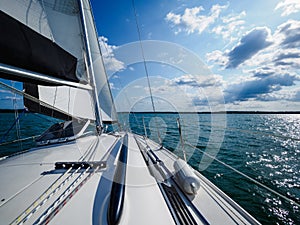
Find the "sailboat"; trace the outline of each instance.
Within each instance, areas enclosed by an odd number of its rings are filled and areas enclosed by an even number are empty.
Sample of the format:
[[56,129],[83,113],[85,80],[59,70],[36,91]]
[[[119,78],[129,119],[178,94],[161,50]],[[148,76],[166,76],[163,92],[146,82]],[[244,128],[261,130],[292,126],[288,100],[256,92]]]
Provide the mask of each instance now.
[[8,87],[12,91],[23,95],[25,105],[29,111],[65,120],[52,126],[36,139],[37,146],[24,152],[3,158],[0,162],[0,224],[92,224],[96,225],[139,224],[259,224],[259,222],[201,174],[192,168],[183,160],[161,145],[143,136],[124,131],[106,132],[105,125],[117,122],[117,116],[101,55],[91,7],[89,0],[1,0],[0,74],[2,78],[23,82],[24,92]]

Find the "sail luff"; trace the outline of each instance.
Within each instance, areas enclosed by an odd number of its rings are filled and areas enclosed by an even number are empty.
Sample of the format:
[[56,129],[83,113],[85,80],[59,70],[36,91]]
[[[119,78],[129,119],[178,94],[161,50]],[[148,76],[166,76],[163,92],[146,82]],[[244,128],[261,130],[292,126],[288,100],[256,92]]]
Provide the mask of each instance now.
[[117,117],[116,113],[109,83],[102,56],[99,42],[98,37],[99,37],[97,31],[95,24],[93,15],[91,5],[89,0],[85,0],[86,19],[87,28],[90,35],[91,54],[93,63],[93,67],[95,72],[95,84],[98,90],[98,97],[100,105],[102,122],[108,123],[117,121]]
[[83,28],[85,44],[87,49],[87,58],[89,65],[89,66],[87,69],[89,77],[90,80],[93,85],[93,97],[95,101],[95,107],[96,125],[98,126],[102,126],[102,123],[100,111],[100,107],[99,100],[97,95],[98,91],[97,92],[97,87],[95,84],[95,76],[94,71],[92,58],[91,54],[91,50],[89,40],[89,36],[87,28],[87,26],[85,18],[86,18],[85,13],[84,6],[82,0],[78,0],[79,2],[79,6],[81,17],[82,24]]
[[97,30],[95,25],[95,21],[93,15],[91,5],[89,0],[79,0],[82,4],[82,9],[84,22],[87,41],[89,52],[88,50],[89,56],[90,68],[92,72],[92,79],[95,86],[95,91],[97,102],[99,105],[99,112],[101,119],[102,123],[111,122],[118,120],[117,119],[116,113],[108,80],[103,61],[99,43],[98,38]]

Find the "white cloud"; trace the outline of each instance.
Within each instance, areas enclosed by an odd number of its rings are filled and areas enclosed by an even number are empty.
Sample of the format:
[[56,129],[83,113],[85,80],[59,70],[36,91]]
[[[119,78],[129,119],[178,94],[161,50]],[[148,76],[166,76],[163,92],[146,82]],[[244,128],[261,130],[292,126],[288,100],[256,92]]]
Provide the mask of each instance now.
[[106,70],[107,70],[112,74],[117,71],[119,71],[125,69],[124,63],[116,59],[113,52],[117,47],[112,45],[109,45],[108,43],[108,39],[105,37],[101,36],[98,38],[105,66]]
[[198,76],[187,74],[184,75],[179,77],[177,77],[171,80],[170,84],[174,86],[186,86],[198,88],[215,87],[221,86],[223,85],[223,81],[222,76],[218,75],[202,76]]
[[227,66],[226,64],[226,68],[235,68],[239,66],[241,64],[255,56],[258,53],[269,46],[273,43],[272,41],[271,32],[269,28],[267,27],[256,27],[248,32],[242,37],[237,45],[230,50],[227,54],[229,60]]
[[119,88],[117,88],[113,82],[109,82],[110,88],[112,90],[119,90]]
[[183,14],[176,14],[172,12],[168,13],[165,18],[167,22],[171,23],[172,26],[176,28],[175,34],[176,32],[176,34],[180,32],[186,32],[189,34],[197,32],[199,34],[200,34],[212,24],[215,22],[215,21],[219,16],[222,10],[227,8],[227,6],[221,6],[217,4],[211,7],[209,15],[200,15],[200,12],[204,11],[204,8],[202,6],[191,8],[187,8],[185,9]]
[[22,97],[10,96],[6,96],[2,98],[0,99],[2,100],[22,100]]
[[217,34],[222,36],[225,39],[230,39],[231,42],[235,40],[236,40],[237,36],[239,36],[241,31],[243,30],[243,25],[245,22],[245,21],[241,19],[246,16],[246,12],[244,11],[241,12],[241,13],[237,15],[231,14],[227,16],[221,18],[223,23],[213,28],[212,31],[213,32]]
[[0,89],[0,93],[12,93],[12,92],[8,90]]
[[[231,82],[224,86],[224,93],[226,104],[228,110],[239,109],[246,109],[247,105],[257,109],[266,107],[275,104],[269,110],[280,109],[285,105],[289,107],[289,110],[294,110],[295,106],[291,106],[291,102],[297,103],[300,102],[299,86],[300,78],[300,35],[300,21],[288,20],[277,27],[273,34],[270,29],[266,27],[260,28],[256,27],[244,35],[237,45],[230,50],[228,49],[224,51],[216,50],[205,55],[208,62],[213,62],[218,65],[223,69],[229,68],[228,65],[231,65],[234,70],[238,65],[241,70],[235,70],[243,72],[239,80],[235,78],[235,82]],[[253,50],[256,46],[257,41],[267,44],[257,46],[255,53]]]
[[276,5],[275,10],[282,10],[281,16],[287,16],[293,13],[296,13],[300,11],[300,1],[298,0],[285,0],[281,1]]
[[[216,107],[222,108],[223,98],[222,86],[224,82],[222,76],[218,75],[204,76],[195,76],[188,74],[186,74],[181,76],[168,79],[158,76],[151,76],[150,78],[152,94],[154,99],[160,99],[163,100],[165,106],[158,104],[157,100],[155,100],[155,106],[157,110],[168,110],[181,112],[184,111],[208,111],[212,110],[217,111]],[[146,78],[142,78],[134,81],[130,84],[122,89],[117,98],[117,104],[118,110],[125,111],[137,106],[138,102],[147,102],[147,107],[140,104],[138,106],[142,108],[144,107],[144,110],[138,109],[144,111],[150,107],[149,94],[149,90]]]
[[208,62],[214,62],[218,65],[222,67],[226,67],[225,66],[228,62],[228,58],[223,52],[219,50],[216,50],[212,52],[206,54],[206,58]]
[[227,49],[223,51],[219,50],[215,50],[206,54],[206,59],[208,62],[212,62],[224,69],[226,66],[231,65],[231,68],[236,68],[238,65],[242,69],[248,68],[257,69],[266,67],[271,68],[273,72],[279,72],[283,71],[289,73],[289,74],[296,69],[300,69],[300,21],[293,20],[289,20],[279,25],[273,33],[271,31],[268,27],[255,27],[244,35],[236,46],[231,49]]

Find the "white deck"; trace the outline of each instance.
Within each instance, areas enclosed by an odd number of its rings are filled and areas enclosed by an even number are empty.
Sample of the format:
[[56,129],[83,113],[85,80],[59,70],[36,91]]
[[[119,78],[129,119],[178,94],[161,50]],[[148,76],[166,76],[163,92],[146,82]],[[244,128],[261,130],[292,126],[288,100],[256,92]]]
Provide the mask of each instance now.
[[[26,219],[25,224],[34,224],[42,215],[51,214],[51,207],[55,210],[60,203],[65,202],[57,210],[57,214],[49,218],[49,224],[107,224],[107,214],[111,188],[119,151],[121,145],[118,141],[118,137],[111,135],[102,135],[98,137],[94,136],[81,138],[74,142],[34,149],[27,153],[5,159],[0,162],[0,177],[1,181],[0,188],[0,216],[1,224],[10,224],[21,215],[20,222]],[[120,224],[150,224],[175,224],[172,216],[154,177],[150,173],[137,144],[132,134],[129,134],[125,194],[124,206]],[[201,180],[201,187],[196,197],[190,199],[205,219],[211,224],[251,224],[240,214],[249,215],[233,203],[225,199],[224,195],[206,179],[197,173]],[[63,161],[103,161],[107,162],[107,167],[94,172],[90,170],[85,173],[81,169],[75,173],[73,169],[66,174],[66,170],[54,170],[54,163]],[[161,158],[168,169],[174,174],[173,164],[177,157],[164,150],[158,150],[154,152]],[[192,212],[197,224],[201,224],[201,220]],[[154,149],[159,149],[152,142],[148,142]],[[34,203],[40,207],[31,206]],[[109,154],[105,154],[109,148]],[[55,193],[49,196],[55,189]],[[77,182],[72,186],[73,181]],[[68,198],[71,192],[72,197]]]

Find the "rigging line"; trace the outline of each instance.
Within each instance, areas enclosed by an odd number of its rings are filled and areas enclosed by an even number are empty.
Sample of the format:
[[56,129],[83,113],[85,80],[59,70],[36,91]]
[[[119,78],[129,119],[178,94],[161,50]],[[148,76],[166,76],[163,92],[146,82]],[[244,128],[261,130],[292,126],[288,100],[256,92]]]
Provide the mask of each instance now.
[[69,93],[68,100],[68,113],[70,113],[70,106],[71,92],[71,88],[69,88],[69,92],[68,95]]
[[[288,136],[283,135],[279,134],[270,133],[266,131],[261,131],[249,130],[237,128],[232,127],[224,126],[211,125],[211,123],[205,123],[201,122],[200,126],[205,126],[215,128],[223,129],[231,131],[237,131],[248,134],[261,135],[265,135],[282,139],[296,141],[300,141],[300,138],[299,138]],[[184,123],[180,126],[183,128],[187,127]],[[161,125],[159,126],[163,127],[165,126]],[[151,117],[146,117],[149,118],[153,118]]]
[[[86,51],[84,47],[81,48],[83,53],[82,52],[83,62],[84,63],[86,70],[86,76],[88,80],[88,81],[94,89],[94,87],[95,85],[91,81],[90,77],[88,73],[89,73],[88,71],[90,67],[89,68],[88,62],[87,55]],[[90,101],[91,107],[93,110],[94,115],[95,115],[96,117],[97,113],[95,102],[93,104],[93,101]],[[100,109],[99,114],[102,119],[102,113]],[[81,37],[81,38],[84,43],[84,38],[82,34]],[[95,129],[97,129],[98,125],[95,125]],[[92,94],[91,92],[90,94]],[[70,99],[69,100],[70,102]]]
[[[42,30],[42,18],[43,16],[47,18],[47,22],[48,20],[48,16],[45,9],[45,0],[42,0],[41,3],[43,13],[40,14],[39,27],[40,30]],[[52,42],[55,42],[55,40],[51,29],[49,29],[50,38]]]
[[80,121],[85,121],[84,119],[77,117],[74,116],[58,108],[54,107],[47,103],[35,97],[17,89],[4,83],[1,80],[0,82],[0,86],[1,86],[8,89],[13,92],[23,96],[23,97],[28,99],[43,106],[52,110],[56,110],[57,111]]
[[93,149],[93,151],[90,152],[90,157],[89,155],[88,161],[90,161],[94,160],[97,152],[97,149],[99,149],[98,146],[100,141],[98,137],[97,138],[95,144],[93,147],[92,151]]
[[282,198],[288,202],[297,206],[300,207],[300,204],[294,200],[289,198],[286,196],[280,193],[265,185],[251,177],[242,172],[227,164],[213,156],[212,156],[204,151],[193,145],[188,142],[185,142],[185,144],[193,148],[195,148],[210,158],[215,160],[219,163],[230,169],[244,177],[249,180],[261,187],[265,189]]
[[[11,126],[1,138],[0,141],[0,145],[1,145],[3,144],[6,137],[13,128],[15,126],[16,126],[17,123],[20,119],[25,113],[26,109],[23,109],[21,114],[18,114],[18,115],[14,122]],[[20,138],[17,139],[20,140]]]
[[34,140],[35,138],[40,136],[41,135],[36,135],[34,136],[33,136],[21,139],[11,141],[2,143],[0,143],[0,146],[6,145],[14,143],[20,142],[31,139]]
[[99,141],[96,135],[96,139],[95,141],[91,141],[91,143],[88,147],[86,151],[83,153],[80,152],[80,148],[78,148],[81,155],[81,157],[77,160],[80,161],[88,161],[90,160],[86,160],[86,159],[91,152],[94,152],[96,149],[97,144]]
[[[95,115],[96,119],[95,122],[97,126],[96,129],[98,134],[102,133],[103,131],[103,117],[101,114],[101,106],[100,101],[98,95],[99,91],[97,88],[96,81],[96,77],[93,64],[93,59],[91,51],[91,46],[87,24],[87,18],[89,18],[89,15],[93,15],[91,11],[89,10],[90,13],[86,14],[85,10],[86,11],[84,2],[80,0],[78,2],[81,27],[84,37],[83,39],[85,48],[86,49],[85,53],[87,54],[86,57],[87,62],[85,63],[88,63],[89,67],[87,67],[87,71],[88,79],[93,82],[90,82],[93,88],[92,94],[95,105]],[[90,1],[86,1],[87,8],[90,9],[91,5]],[[95,28],[95,23],[94,25],[94,31],[96,35],[97,36]],[[98,47],[99,49],[99,43],[97,38]]]
[[[128,106],[131,105],[129,99],[129,98],[125,91],[123,95],[124,95],[124,96]],[[106,44],[104,44],[104,47],[106,51],[107,55],[108,58],[112,58],[112,56],[110,54]],[[119,84],[119,85],[123,90],[125,86],[122,83],[120,78],[117,79],[117,80]],[[123,124],[120,123],[118,119],[118,125],[120,131],[121,129]],[[133,111],[132,114],[136,120],[137,121],[138,121],[137,117]],[[104,57],[103,60],[103,65],[106,72],[106,68],[104,62]],[[99,44],[99,48],[102,55],[101,49],[101,47]],[[128,123],[128,128],[126,128],[128,131],[129,125]],[[123,128],[125,131],[125,127]],[[123,125],[125,126],[125,124]]]
[[[52,191],[59,181],[71,171],[72,167],[68,170],[53,182],[51,186],[36,199],[31,205],[27,207],[27,209],[22,212],[12,223],[11,221],[11,225],[16,224],[20,224],[21,221],[25,221],[24,220],[33,210],[39,206],[42,201],[44,201],[47,196],[45,196],[51,192],[49,191]],[[40,176],[37,180],[38,180],[44,177],[42,176]],[[19,193],[15,194],[16,195]]]
[[45,205],[51,197],[52,197],[68,183],[75,175],[80,169],[81,167],[77,168],[76,170],[71,173],[72,167],[70,167],[70,168],[58,177],[39,197],[22,213],[9,225],[19,225],[24,223],[35,213],[41,208],[41,206]]
[[[108,79],[109,78],[107,72],[101,48],[99,41],[99,37],[96,25],[94,22],[95,20],[91,4],[89,4],[89,9],[91,17],[87,18],[91,25],[92,24],[97,37],[97,44],[99,51],[100,55],[99,56],[101,59],[101,64],[103,67],[106,79],[107,86],[109,90],[110,99],[112,104],[111,105],[111,106],[113,113],[110,114],[112,115],[112,120],[116,120],[115,119],[118,121],[118,119],[116,113],[115,114],[116,110],[114,103],[113,96],[112,98],[111,88],[109,84]],[[93,49],[90,49],[91,53],[94,53]],[[97,54],[99,53],[97,52],[96,52]],[[101,109],[100,112],[101,114]],[[114,119],[113,116],[115,117]]]
[[[13,103],[15,112],[15,117],[16,123],[15,125],[17,134],[17,138],[19,141],[20,137],[20,125],[19,121],[21,121],[17,118],[19,118],[19,114],[17,108],[17,102],[16,97],[17,99],[17,95],[18,94],[14,93]],[[23,147],[22,142],[19,142],[20,149],[23,150]],[[15,81],[12,81],[12,85],[14,88],[15,84]]]
[[[211,125],[211,123],[200,122],[200,127],[202,126],[223,129],[233,131],[239,131],[245,133],[261,135],[266,135],[280,138],[285,139],[290,139],[294,141],[300,141],[300,138],[296,138],[288,136],[286,136],[279,134],[273,134],[266,131],[261,131],[249,130],[237,128],[225,126]],[[180,126],[183,127],[188,127],[190,126],[184,124],[184,123]],[[165,127],[163,128],[169,127],[167,126],[161,125],[161,127]],[[146,118],[153,118],[150,116]],[[182,120],[183,122],[185,121],[183,120]]]
[[[143,63],[146,75],[149,92],[151,101],[152,109],[155,114],[156,111],[151,86],[148,70],[145,57],[144,51],[141,38],[141,33],[138,21],[137,14],[137,13],[134,0],[132,0],[132,4],[134,12],[135,19],[138,35],[141,51],[142,56],[143,60]],[[155,120],[155,124],[157,131],[158,140],[160,145],[163,146],[162,141],[159,129],[158,128],[158,123],[156,117],[153,119]]]
[[[128,106],[131,105],[129,99],[129,98],[126,92],[123,92],[123,94],[127,103]],[[121,81],[121,80],[119,77],[117,80],[121,88],[124,89],[124,87],[125,87]],[[137,120],[138,122],[137,117],[134,112],[132,114],[136,120],[136,122]],[[129,130],[130,126],[130,124],[126,125],[128,126],[126,129]],[[129,118],[130,114],[128,114],[128,121],[129,123]],[[125,131],[125,127],[123,128]],[[124,122],[123,120],[122,122]],[[122,125],[124,124],[120,124]],[[125,126],[125,123],[124,125]]]
[[153,98],[151,86],[149,76],[147,67],[145,58],[144,51],[141,39],[141,34],[138,22],[136,9],[135,5],[134,0],[132,0],[132,4],[134,12],[135,19],[138,35],[140,45],[143,61],[145,71],[147,79],[148,86],[150,95],[151,101],[153,112],[156,112],[154,103]]
[[[99,45],[99,49],[102,57],[103,65],[104,70],[107,78],[107,83],[108,81],[108,79],[106,67],[104,62],[104,58],[101,50],[101,46],[98,40]],[[107,53],[107,55],[110,59],[111,58],[113,57],[110,55],[106,44],[104,44],[104,47]],[[119,130],[121,131],[121,125],[120,123],[117,115],[115,115],[117,118],[117,122]],[[118,80],[121,87],[124,88],[124,84],[123,86],[119,77],[117,80]],[[130,105],[128,97],[125,94],[125,98],[128,104],[129,105]],[[113,105],[114,109],[114,110],[116,114],[116,108],[114,104]],[[112,94],[111,92],[111,97],[113,102],[114,102],[113,99]],[[110,89],[110,85],[108,83],[108,85]]]
[[[57,85],[55,88],[55,93],[52,107],[56,106],[55,105],[56,100],[57,96]],[[54,111],[53,109],[52,112],[51,116],[53,117]],[[69,111],[68,110],[68,112],[69,112]]]
[[[44,225],[48,223],[61,209],[77,192],[88,180],[88,179],[98,171],[99,167],[99,166],[89,173],[88,172],[88,171],[92,169],[90,166],[82,172],[77,177],[64,191],[51,205],[33,224],[38,225],[42,224]],[[76,174],[81,168],[80,166],[76,171]],[[87,173],[89,174],[83,179],[83,178]],[[83,180],[80,182],[81,178]],[[76,184],[79,183],[78,185]]]

